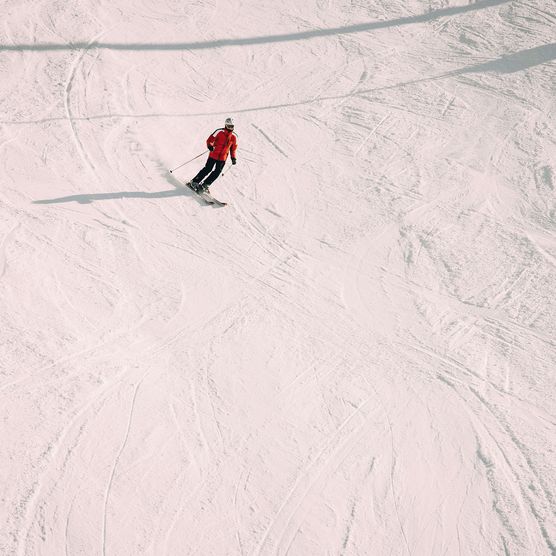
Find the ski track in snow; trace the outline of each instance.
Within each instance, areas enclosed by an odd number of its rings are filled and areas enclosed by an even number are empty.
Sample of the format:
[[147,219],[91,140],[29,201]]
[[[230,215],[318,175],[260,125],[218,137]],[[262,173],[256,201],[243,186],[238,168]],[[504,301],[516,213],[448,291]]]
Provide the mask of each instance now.
[[113,485],[115,472],[128,441],[130,434],[137,396],[142,380],[134,388],[133,394],[130,406],[129,415],[124,437],[111,469],[109,478],[104,497],[103,523],[102,534],[102,554],[106,555],[108,510],[111,491]]
[[[554,369],[556,365],[556,159],[554,7],[549,1],[408,2],[219,2],[211,0],[66,4],[48,0],[32,6],[8,1],[0,46],[0,154],[5,186],[0,195],[0,391],[3,476],[0,553],[8,555],[93,554],[150,555],[473,554],[556,554],[556,418]],[[238,163],[212,186],[215,196],[230,204],[220,210],[206,205],[181,185],[203,165],[203,156],[170,175],[167,169],[200,153],[207,135],[229,114],[237,119]]]

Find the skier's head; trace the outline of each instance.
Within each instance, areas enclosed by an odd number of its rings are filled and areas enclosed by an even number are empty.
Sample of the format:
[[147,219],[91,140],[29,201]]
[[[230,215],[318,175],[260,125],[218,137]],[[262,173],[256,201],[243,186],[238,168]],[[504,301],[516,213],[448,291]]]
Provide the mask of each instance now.
[[234,122],[233,118],[229,117],[225,119],[225,128],[228,130],[233,131],[234,129]]

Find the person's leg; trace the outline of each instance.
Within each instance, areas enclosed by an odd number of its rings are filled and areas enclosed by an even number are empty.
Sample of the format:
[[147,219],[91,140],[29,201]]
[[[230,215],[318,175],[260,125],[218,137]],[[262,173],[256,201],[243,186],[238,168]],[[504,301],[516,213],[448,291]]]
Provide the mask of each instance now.
[[209,156],[207,161],[205,165],[199,172],[192,180],[192,182],[197,183],[201,182],[206,176],[210,173],[214,166],[218,161],[214,159]]
[[215,165],[214,169],[206,179],[203,184],[207,187],[213,183],[218,177],[222,171],[226,162],[218,160],[216,162],[215,160]]

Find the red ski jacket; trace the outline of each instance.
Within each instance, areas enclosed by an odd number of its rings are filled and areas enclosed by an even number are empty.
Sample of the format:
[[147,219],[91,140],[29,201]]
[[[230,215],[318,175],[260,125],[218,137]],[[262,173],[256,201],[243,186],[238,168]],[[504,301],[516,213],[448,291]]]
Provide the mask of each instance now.
[[210,153],[209,157],[217,160],[224,161],[227,159],[228,153],[230,153],[232,158],[236,158],[237,141],[237,137],[234,132],[223,128],[221,128],[214,131],[207,139],[207,147],[213,146],[214,150]]

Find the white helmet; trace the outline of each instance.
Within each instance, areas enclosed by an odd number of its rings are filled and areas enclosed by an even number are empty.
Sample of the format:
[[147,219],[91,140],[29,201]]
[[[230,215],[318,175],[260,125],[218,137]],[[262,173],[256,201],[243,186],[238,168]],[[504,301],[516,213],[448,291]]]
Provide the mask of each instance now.
[[233,118],[229,117],[225,119],[225,128],[231,130],[235,129],[234,128],[234,122]]

